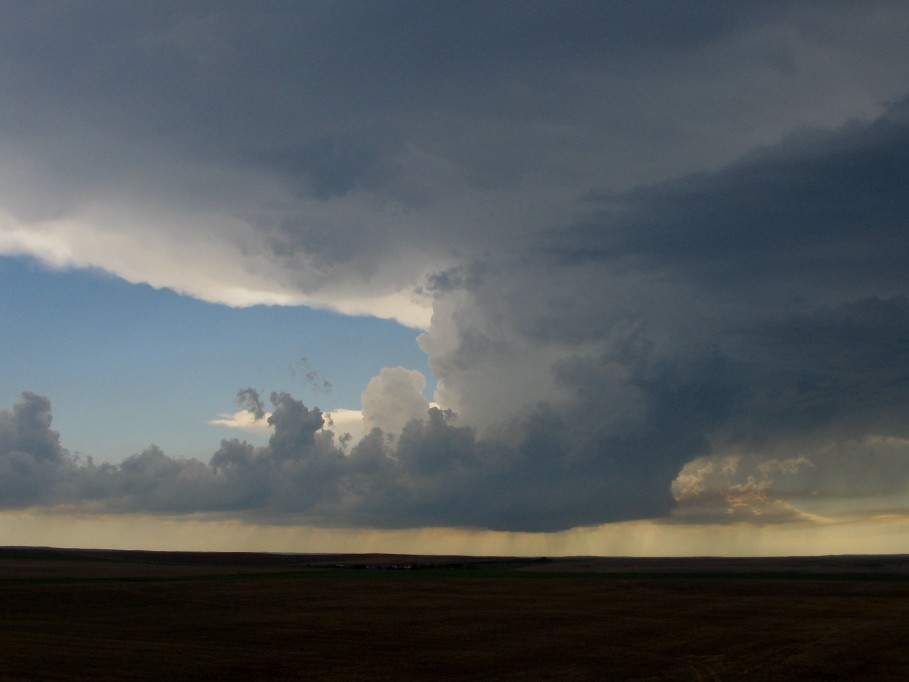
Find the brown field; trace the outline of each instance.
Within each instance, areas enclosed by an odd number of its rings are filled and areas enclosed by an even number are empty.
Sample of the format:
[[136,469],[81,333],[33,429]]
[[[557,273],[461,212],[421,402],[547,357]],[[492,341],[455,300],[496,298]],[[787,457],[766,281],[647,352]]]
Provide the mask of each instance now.
[[158,553],[0,548],[0,680],[145,679],[287,679],[332,680],[369,679],[826,680],[909,680],[909,557],[838,557],[815,559],[611,559],[585,558],[542,560],[450,557]]

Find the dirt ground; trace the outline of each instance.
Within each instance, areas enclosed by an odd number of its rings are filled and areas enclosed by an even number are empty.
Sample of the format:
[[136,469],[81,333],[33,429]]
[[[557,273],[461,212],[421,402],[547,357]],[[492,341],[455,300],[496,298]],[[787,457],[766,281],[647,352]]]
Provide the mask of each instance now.
[[147,679],[216,680],[291,679],[324,680],[378,679],[817,680],[909,680],[909,586],[905,557],[853,557],[818,560],[648,560],[568,559],[552,561],[450,557],[224,555],[0,549],[0,680]]

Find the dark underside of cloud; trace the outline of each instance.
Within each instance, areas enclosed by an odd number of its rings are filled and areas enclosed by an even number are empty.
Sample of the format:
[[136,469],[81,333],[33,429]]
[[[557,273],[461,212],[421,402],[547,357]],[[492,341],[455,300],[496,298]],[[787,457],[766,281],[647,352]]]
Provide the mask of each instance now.
[[[269,519],[303,518],[313,523],[381,527],[460,526],[539,531],[627,519],[666,517],[687,498],[673,493],[673,482],[688,463],[733,452],[755,458],[766,477],[751,481],[751,500],[802,494],[868,495],[882,487],[836,473],[862,470],[862,463],[884,462],[889,490],[906,490],[909,473],[909,302],[909,127],[904,103],[870,124],[851,124],[834,132],[799,135],[725,169],[618,194],[592,193],[579,203],[577,220],[529,242],[510,258],[489,256],[435,277],[438,317],[457,320],[456,342],[434,347],[433,329],[423,341],[436,377],[458,398],[458,411],[489,411],[478,386],[519,357],[530,359],[506,381],[542,380],[552,391],[535,397],[508,386],[515,408],[482,430],[437,407],[393,437],[376,429],[349,449],[323,427],[322,414],[285,394],[272,394],[270,444],[259,448],[238,440],[224,441],[208,462],[171,457],[154,447],[114,465],[84,462],[67,453],[52,429],[49,399],[26,392],[11,410],[0,413],[0,504],[6,507],[81,503],[105,511],[173,513],[218,512]],[[335,148],[318,163],[358,164],[372,152]],[[318,193],[344,192],[327,165],[319,171]],[[257,393],[246,389],[240,396],[257,418],[267,411]],[[705,500],[703,466],[685,490]],[[883,441],[893,444],[886,452],[867,449]],[[745,484],[729,481],[740,494]]]

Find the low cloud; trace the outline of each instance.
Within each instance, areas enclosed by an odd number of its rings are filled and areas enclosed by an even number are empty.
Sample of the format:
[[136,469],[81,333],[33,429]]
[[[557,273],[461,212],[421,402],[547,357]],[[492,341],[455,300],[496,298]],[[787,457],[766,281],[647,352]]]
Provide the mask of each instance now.
[[[345,453],[344,445],[325,425],[324,415],[283,393],[272,393],[269,421],[274,429],[267,446],[255,447],[242,440],[224,440],[208,462],[169,457],[154,445],[116,465],[80,461],[59,445],[59,435],[52,431],[49,400],[26,393],[11,411],[0,413],[4,447],[0,460],[7,474],[2,504],[7,507],[64,504],[109,511],[176,513],[215,511],[275,519],[287,515],[317,523],[404,527],[423,524],[533,530],[568,527],[573,514],[582,513],[594,494],[602,495],[602,481],[591,481],[558,459],[560,453],[544,452],[539,437],[555,425],[546,410],[528,416],[525,439],[516,447],[477,438],[472,428],[453,424],[453,415],[432,406],[422,419],[411,420],[394,441],[377,426]],[[619,511],[641,492],[628,490],[613,510]],[[561,486],[550,486],[552,474],[562,474]],[[622,488],[615,485],[612,506]]]
[[793,504],[775,495],[774,486],[777,478],[794,475],[806,467],[814,467],[806,457],[781,460],[766,459],[756,462],[744,463],[742,455],[701,457],[686,464],[673,482],[672,491],[677,504],[672,514],[675,520],[700,523],[744,523],[767,524],[800,521],[816,521],[824,519],[800,510]]
[[52,504],[60,492],[57,487],[69,477],[75,465],[74,458],[60,444],[60,435],[50,428],[52,420],[50,401],[45,397],[27,391],[10,411],[0,411],[0,505],[7,507],[25,506],[47,502]]

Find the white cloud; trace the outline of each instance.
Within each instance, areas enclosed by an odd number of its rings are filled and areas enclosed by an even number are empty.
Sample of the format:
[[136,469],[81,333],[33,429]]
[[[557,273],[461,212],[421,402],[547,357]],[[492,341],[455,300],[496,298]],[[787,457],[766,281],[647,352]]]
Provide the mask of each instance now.
[[271,413],[265,413],[261,419],[256,419],[252,412],[246,410],[242,410],[231,414],[221,414],[217,419],[209,420],[209,424],[222,426],[243,431],[251,434],[267,436],[273,431],[267,420]]
[[[358,443],[365,433],[364,423],[362,411],[343,408],[338,408],[324,412],[325,424],[322,430],[331,430],[338,439],[345,434],[350,434],[352,444]],[[254,414],[246,409],[230,414],[221,414],[218,418],[209,420],[209,424],[216,425],[238,430],[258,436],[270,436],[273,432],[273,426],[267,422],[272,412],[264,412],[260,419],[256,419]]]
[[99,206],[80,215],[33,224],[23,223],[7,213],[0,216],[0,255],[30,256],[53,268],[95,267],[133,283],[146,283],[157,288],[166,288],[206,301],[236,307],[258,305],[307,306],[329,308],[348,315],[366,315],[395,320],[406,326],[421,328],[428,326],[431,311],[429,301],[416,295],[411,287],[396,291],[369,293],[332,286],[310,293],[303,292],[270,257],[251,246],[254,236],[250,226],[228,215],[211,214],[199,215],[176,211],[168,212],[155,205],[144,212],[133,206]]
[[777,459],[757,460],[753,457],[743,466],[748,459],[739,454],[699,457],[686,464],[672,483],[672,493],[679,506],[672,512],[675,518],[691,521],[731,523],[729,522],[772,523],[795,521],[825,522],[828,518],[803,511],[774,491],[776,478],[795,475],[801,470],[814,467],[813,463],[803,455],[783,460]]
[[379,374],[371,379],[361,395],[363,421],[367,430],[377,427],[390,434],[400,434],[406,424],[415,419],[425,419],[429,404],[422,394],[426,387],[426,379],[420,371],[406,369],[402,367],[382,368]]
[[365,428],[362,410],[357,410],[341,408],[337,408],[324,413],[327,422],[323,430],[326,429],[332,430],[338,440],[346,434],[349,434],[351,444],[355,444],[360,441],[365,433]]

